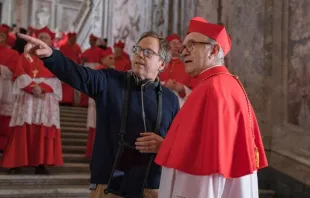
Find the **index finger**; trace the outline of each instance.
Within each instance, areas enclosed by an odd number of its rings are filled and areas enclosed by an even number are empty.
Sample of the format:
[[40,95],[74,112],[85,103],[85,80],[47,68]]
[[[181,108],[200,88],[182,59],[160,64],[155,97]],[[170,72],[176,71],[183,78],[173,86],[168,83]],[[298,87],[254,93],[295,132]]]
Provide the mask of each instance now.
[[142,136],[148,136],[154,134],[153,132],[144,132],[139,134]]
[[28,42],[38,45],[42,45],[43,42],[41,41],[40,40],[28,35],[20,33],[18,33],[18,36],[23,39],[27,41]]

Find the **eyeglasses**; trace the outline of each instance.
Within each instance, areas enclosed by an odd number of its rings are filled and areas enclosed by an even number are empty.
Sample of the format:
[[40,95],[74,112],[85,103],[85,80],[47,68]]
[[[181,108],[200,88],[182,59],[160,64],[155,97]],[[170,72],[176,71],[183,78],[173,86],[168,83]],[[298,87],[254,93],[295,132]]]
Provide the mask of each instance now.
[[139,55],[142,50],[143,57],[151,58],[153,55],[156,55],[160,57],[160,55],[152,50],[148,49],[144,49],[138,46],[133,46],[132,52],[135,54],[138,54]]
[[183,44],[182,46],[178,51],[179,55],[181,55],[184,50],[185,48],[188,53],[189,53],[193,50],[195,45],[198,44],[212,45],[212,43],[206,42],[201,42],[192,41],[188,42],[185,46]]

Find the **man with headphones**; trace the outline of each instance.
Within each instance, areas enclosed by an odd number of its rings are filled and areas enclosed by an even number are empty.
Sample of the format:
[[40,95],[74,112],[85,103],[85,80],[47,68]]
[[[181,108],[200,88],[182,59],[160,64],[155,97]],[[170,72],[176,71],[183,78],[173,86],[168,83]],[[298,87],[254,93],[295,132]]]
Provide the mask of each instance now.
[[77,64],[63,56],[60,52],[51,48],[39,40],[26,35],[19,35],[24,39],[28,41],[24,53],[27,58],[31,60],[30,55],[34,55],[42,59],[46,67],[62,81],[87,95],[95,100],[97,109],[96,134],[90,167],[91,173],[91,197],[101,198],[112,197],[126,197],[130,198],[157,197],[157,190],[159,186],[161,167],[152,162],[171,124],[179,109],[179,104],[177,96],[167,88],[161,86],[158,77],[159,73],[164,70],[170,59],[169,49],[167,41],[153,32],[146,32],[141,36],[133,50],[132,70],[128,72],[121,72],[111,69],[94,70]]

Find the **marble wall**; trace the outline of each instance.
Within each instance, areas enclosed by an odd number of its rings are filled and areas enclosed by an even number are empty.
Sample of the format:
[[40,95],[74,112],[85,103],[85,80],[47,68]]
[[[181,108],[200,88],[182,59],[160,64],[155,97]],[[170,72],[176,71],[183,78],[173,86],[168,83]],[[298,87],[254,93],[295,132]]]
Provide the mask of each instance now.
[[112,35],[110,45],[120,40],[124,41],[126,45],[125,49],[130,55],[132,47],[136,42],[143,32],[147,31],[152,30],[156,31],[159,35],[163,36],[167,36],[168,26],[168,12],[169,0],[156,0],[152,1],[138,0],[119,0],[111,2],[114,11],[111,16],[113,22],[111,25]]
[[310,69],[309,65],[310,59],[309,55],[310,45],[310,21],[305,19],[309,19],[310,15],[308,11],[310,7],[308,1],[304,0],[291,0],[289,4],[289,29],[290,33],[289,40],[289,53],[290,59],[289,63],[287,85],[288,83],[287,96],[287,122],[289,123],[305,129],[310,129]]

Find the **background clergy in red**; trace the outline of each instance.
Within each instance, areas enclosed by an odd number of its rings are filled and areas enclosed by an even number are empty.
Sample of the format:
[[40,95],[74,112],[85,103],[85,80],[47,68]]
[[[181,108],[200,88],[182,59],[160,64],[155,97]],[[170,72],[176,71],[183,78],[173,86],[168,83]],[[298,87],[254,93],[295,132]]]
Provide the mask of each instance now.
[[[97,43],[98,37],[97,37],[92,34],[91,34],[89,38],[89,43],[91,47],[85,50],[82,54],[82,63],[84,66],[88,66],[94,69],[94,67],[100,64],[101,54],[103,51],[103,49],[99,48],[97,45]],[[80,104],[81,106],[86,107],[88,106],[88,96],[84,95],[86,94],[81,93]]]
[[[81,62],[81,54],[82,54],[80,46],[76,43],[77,35],[78,34],[74,33],[69,32],[67,35],[68,39],[67,43],[63,44],[65,45],[60,46],[60,50],[63,54],[63,55],[67,57],[76,63],[80,64]],[[62,103],[73,105],[74,103],[74,89],[68,85],[62,82],[62,86],[63,98],[61,102]]]
[[115,69],[121,71],[127,71],[131,69],[131,61],[129,55],[125,52],[124,51],[125,43],[124,43],[120,41],[119,42],[114,44],[115,60]]
[[14,99],[13,94],[13,76],[14,71],[17,66],[19,58],[19,53],[7,46],[6,42],[8,37],[9,31],[5,26],[1,25],[0,28],[0,86],[0,151],[3,151],[6,147],[12,128],[9,127],[9,124],[11,117],[13,106]]
[[[36,57],[32,57],[32,63],[24,56],[20,56],[20,60],[15,72],[15,84],[16,90],[13,92],[17,93],[10,124],[13,128],[9,141],[2,160],[2,166],[6,168],[11,168],[10,173],[20,172],[20,167],[28,166],[32,166],[36,167],[35,174],[47,174],[48,172],[44,165],[50,165],[59,166],[63,165],[62,149],[60,132],[59,107],[59,101],[62,97],[61,90],[61,82],[44,66],[42,61]],[[36,36],[50,46],[55,35],[46,27],[36,31]]]
[[[161,82],[164,82],[164,86],[171,89],[176,92],[180,101],[180,98],[185,98],[188,94],[189,96],[191,85],[191,78],[186,72],[184,62],[179,59],[179,55],[178,51],[181,47],[181,41],[178,35],[177,34],[173,34],[168,36],[167,35],[166,39],[169,43],[170,49],[171,55],[172,53],[172,58],[171,60],[165,69],[160,75],[160,78]],[[180,102],[180,107],[185,102]]]
[[[93,144],[95,139],[96,125],[96,106],[95,101],[91,98],[89,98],[89,101],[87,119],[88,136],[86,152],[86,157],[90,158],[92,154]],[[95,67],[94,69],[97,70],[112,68],[114,68],[114,60],[115,60],[113,52],[111,48],[109,47],[107,47],[101,54],[101,62],[102,64]]]

